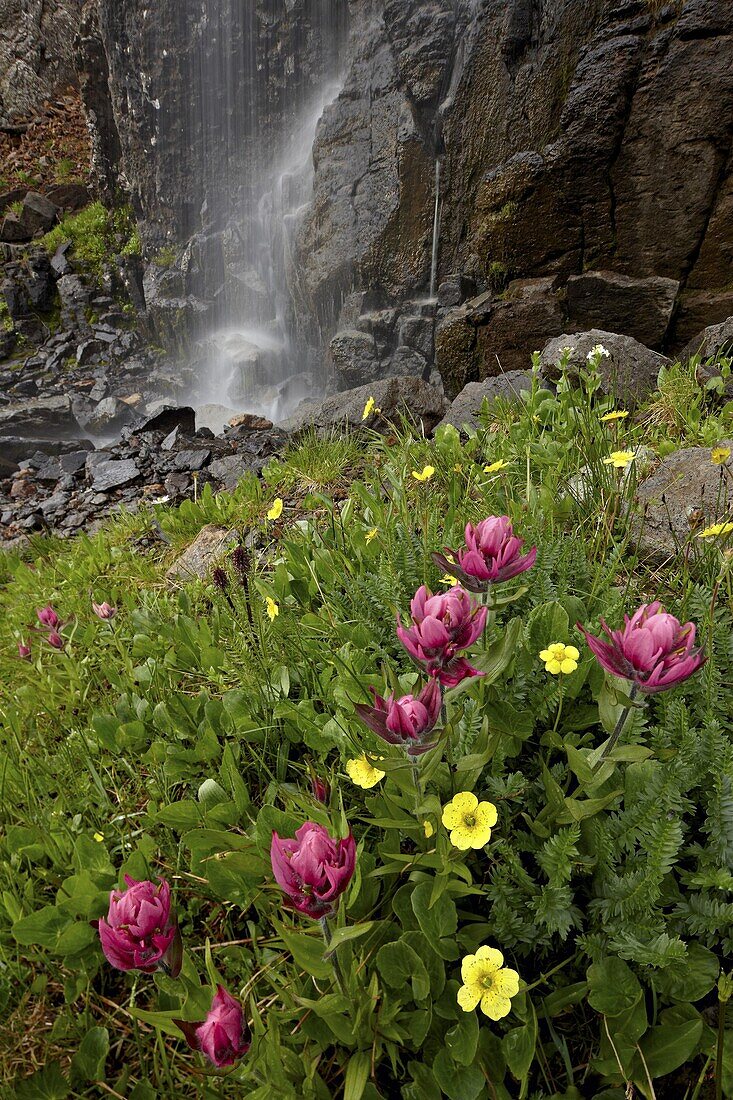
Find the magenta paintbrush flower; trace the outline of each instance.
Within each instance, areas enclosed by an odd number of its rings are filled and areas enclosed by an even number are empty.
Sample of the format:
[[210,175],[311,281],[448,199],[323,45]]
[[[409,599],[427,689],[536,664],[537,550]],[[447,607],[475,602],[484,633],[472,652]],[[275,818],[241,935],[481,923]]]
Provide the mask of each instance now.
[[49,645],[58,650],[62,650],[64,645],[63,636],[54,629],[50,629],[47,638]]
[[434,747],[435,742],[428,742],[428,736],[435,727],[440,715],[442,700],[440,685],[436,678],[432,678],[417,697],[411,694],[396,698],[391,694],[385,699],[371,689],[375,703],[373,707],[363,704],[356,704],[355,709],[358,715],[369,728],[388,743],[401,746],[411,755],[419,755]]
[[426,586],[421,586],[411,601],[412,626],[405,628],[398,618],[397,635],[408,654],[446,687],[456,686],[465,678],[482,674],[458,654],[476,641],[485,629],[487,609],[474,606],[470,596],[461,586],[455,586],[446,593],[432,595]]
[[581,624],[577,624],[584,634],[590,648],[603,667],[613,675],[632,681],[641,693],[650,694],[666,690],[684,681],[705,663],[706,658],[694,647],[696,628],[692,621],[682,625],[677,618],[666,612],[659,602],[641,605],[631,616],[625,615],[623,629],[611,630],[602,618],[601,625],[609,640],[605,640],[590,634]]
[[125,971],[136,969],[151,972],[160,967],[166,970],[175,978],[180,971],[181,960],[180,941],[175,924],[171,917],[170,888],[165,879],[156,884],[148,880],[137,881],[125,875],[126,889],[111,891],[108,917],[99,921],[98,927],[102,949],[108,961],[113,967]]
[[60,618],[51,605],[48,605],[41,609],[37,609],[37,617],[39,622],[44,626],[51,630],[55,630],[61,623]]
[[[436,553],[432,555],[436,565],[450,575],[456,577],[466,589],[472,592],[484,592],[493,584],[511,579],[531,568],[535,563],[537,548],[533,547],[525,554],[521,553],[525,542],[514,534],[512,524],[508,516],[490,516],[476,525],[466,524],[465,537],[466,548],[456,551],[446,548],[444,554]],[[444,555],[450,555],[451,561]]]
[[19,658],[24,659],[30,659],[32,655],[31,648],[22,642],[18,642],[17,645]]
[[95,614],[102,620],[111,620],[115,616],[117,612],[116,608],[105,602],[98,604],[92,600],[92,607]]
[[307,820],[297,831],[295,838],[281,838],[273,831],[271,850],[272,869],[276,880],[286,895],[287,903],[300,912],[314,919],[320,919],[332,913],[338,898],[347,888],[354,873],[356,857],[356,845],[352,835],[340,840],[333,839],[323,826]]
[[250,1042],[246,1031],[242,1006],[223,986],[219,985],[206,1020],[196,1028],[196,1036],[200,1049],[216,1067],[230,1066],[249,1050]]

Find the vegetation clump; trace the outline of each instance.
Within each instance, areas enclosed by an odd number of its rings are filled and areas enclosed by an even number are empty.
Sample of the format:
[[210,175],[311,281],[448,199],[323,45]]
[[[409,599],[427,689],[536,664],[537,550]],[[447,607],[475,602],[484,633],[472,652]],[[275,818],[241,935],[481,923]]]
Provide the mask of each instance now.
[[41,243],[51,255],[62,244],[69,240],[74,257],[89,268],[90,273],[97,276],[101,275],[106,264],[119,254],[139,254],[140,242],[132,211],[127,206],[108,211],[100,202],[94,202],[77,213],[66,216],[42,238]]
[[[0,937],[7,960],[0,981],[6,1019],[5,1076],[19,1096],[100,1096],[179,1096],[456,1100],[623,1100],[627,1096],[708,1100],[733,1092],[733,1027],[727,1012],[733,939],[733,524],[721,515],[715,537],[695,533],[663,571],[638,559],[634,546],[636,463],[606,462],[611,454],[658,450],[669,440],[663,425],[600,398],[591,373],[581,393],[561,378],[556,395],[531,385],[518,404],[495,404],[467,441],[448,425],[431,441],[400,425],[389,436],[356,438],[304,439],[231,493],[204,492],[175,510],[154,504],[75,541],[37,540],[30,560],[4,559],[0,599],[5,611],[2,763],[4,832],[0,840]],[[204,576],[175,591],[162,582],[172,559],[209,522],[239,532],[240,539]],[[719,404],[714,414],[690,421],[679,445],[704,442],[723,482],[730,477],[730,408]],[[54,1019],[23,1046],[28,1018]]]

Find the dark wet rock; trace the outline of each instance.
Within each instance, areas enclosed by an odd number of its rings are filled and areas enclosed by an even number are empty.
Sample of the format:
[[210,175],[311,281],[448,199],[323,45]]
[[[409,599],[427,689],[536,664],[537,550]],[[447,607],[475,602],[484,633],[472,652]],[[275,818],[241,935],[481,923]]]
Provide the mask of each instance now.
[[681,281],[656,276],[640,278],[609,271],[588,271],[581,275],[569,277],[566,289],[568,319],[578,328],[587,329],[600,328],[615,332],[623,332],[653,349],[661,346],[669,327]]
[[246,473],[252,470],[251,460],[247,456],[240,454],[233,454],[213,461],[208,468],[208,474],[228,490],[233,490]]
[[174,460],[174,467],[179,470],[197,471],[202,469],[209,461],[211,457],[211,450],[197,449],[195,450],[185,450],[178,452]]
[[17,215],[11,211],[6,213],[0,225],[0,241],[10,243],[21,243],[30,240],[31,235],[23,221]]
[[137,426],[136,431],[141,433],[154,431],[168,434],[177,426],[184,434],[193,435],[196,429],[194,408],[186,406],[176,406],[164,404]]
[[337,333],[330,342],[329,351],[336,384],[339,389],[346,389],[375,380],[383,373],[379,353],[374,335],[354,329]]
[[460,430],[475,431],[480,427],[478,416],[485,400],[491,402],[499,397],[508,400],[518,400],[522,390],[532,390],[532,371],[510,371],[503,374],[477,382],[468,383],[461,392],[453,401],[445,415],[436,428],[449,423]]
[[568,371],[571,376],[580,369],[588,369],[588,356],[596,346],[601,345],[609,354],[601,356],[598,368],[602,378],[602,391],[614,395],[625,407],[632,408],[643,401],[655,390],[660,369],[671,361],[646,347],[630,337],[594,329],[589,331],[561,335],[550,341],[542,351],[540,361],[541,374],[550,381],[555,381],[559,376],[558,366],[565,348],[571,348],[568,358]]
[[726,356],[730,358],[733,354],[733,315],[718,324],[707,327],[700,333],[691,339],[689,343],[680,353],[679,358],[683,363],[695,355],[699,355],[703,361],[710,358]]
[[84,184],[70,182],[58,184],[47,188],[45,193],[47,198],[59,209],[67,213],[72,213],[82,209],[91,202],[91,196],[88,188]]
[[140,476],[140,471],[136,463],[131,458],[121,460],[110,460],[104,461],[94,467],[92,488],[98,491],[108,491],[112,489],[121,488],[130,484]]
[[0,407],[0,437],[20,435],[38,439],[60,439],[79,435],[80,427],[72,412],[72,404],[69,396],[51,396],[14,403]]
[[383,373],[388,377],[396,377],[413,376],[421,378],[425,376],[428,366],[427,358],[414,348],[406,346],[400,346],[395,349],[389,361],[389,368]]
[[[711,462],[710,448],[695,447],[681,449],[663,459],[654,472],[638,485],[635,535],[641,555],[656,561],[667,560],[683,552],[685,547],[708,525],[728,520],[733,506],[733,489],[729,471]],[[721,444],[733,450],[733,439]]]
[[56,205],[45,196],[37,192],[27,192],[24,199],[20,219],[23,225],[27,228],[29,237],[33,236],[40,231],[45,232],[52,228],[56,220],[58,212]]
[[[298,431],[312,426],[320,433],[327,433],[340,426],[349,429],[357,429],[365,425],[372,430],[383,431],[389,430],[391,423],[398,422],[401,416],[405,416],[414,423],[423,426],[427,434],[441,418],[449,405],[439,390],[419,379],[409,377],[383,380],[340,393],[321,401],[312,400],[303,402],[291,417],[280,426],[289,431]],[[369,398],[374,399],[374,410],[365,422],[362,416]]]
[[41,511],[46,518],[64,510],[68,504],[70,498],[68,492],[56,492],[41,502],[40,507]]
[[67,475],[74,476],[78,474],[85,468],[88,452],[83,449],[78,451],[70,451],[59,456],[59,463],[62,473]]
[[476,290],[474,281],[459,273],[446,276],[438,288],[438,302],[441,307],[448,308],[459,306],[474,294]]
[[94,362],[97,358],[101,349],[101,344],[95,339],[88,339],[79,344],[76,350],[76,362],[79,367],[86,366]]
[[62,469],[58,457],[49,457],[45,463],[36,470],[35,479],[40,482],[46,482],[55,483],[59,481],[62,476]]
[[17,331],[13,328],[7,328],[0,326],[0,359],[4,359],[10,355],[15,347],[18,337]]
[[124,402],[115,397],[111,396],[101,400],[84,422],[85,429],[96,435],[105,435],[116,434],[125,426],[133,422],[137,418],[134,410]]

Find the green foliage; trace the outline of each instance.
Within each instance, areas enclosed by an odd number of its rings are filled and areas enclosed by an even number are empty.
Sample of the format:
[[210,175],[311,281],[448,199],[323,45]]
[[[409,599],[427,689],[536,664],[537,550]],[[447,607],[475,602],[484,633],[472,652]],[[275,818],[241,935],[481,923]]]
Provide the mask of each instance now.
[[[696,678],[634,710],[616,747],[601,761],[597,755],[625,704],[619,684],[607,683],[574,624],[616,623],[663,582],[638,566],[629,537],[634,479],[604,464],[609,449],[657,445],[667,434],[656,421],[600,422],[611,403],[594,395],[592,375],[580,391],[565,378],[552,396],[533,382],[520,405],[487,407],[484,428],[465,441],[446,428],[431,442],[401,430],[388,438],[305,438],[229,495],[206,488],[180,507],[121,515],[92,538],[36,540],[29,561],[7,556],[0,564],[0,602],[4,615],[1,764],[0,938],[6,962],[0,981],[8,1033],[15,1036],[32,1009],[55,1019],[36,1039],[34,1074],[5,1051],[5,1077],[18,1096],[97,1095],[95,1081],[131,1098],[186,1095],[420,1100],[691,1096],[717,1073],[728,1095],[733,1081],[733,1021],[721,1005],[720,974],[733,949],[733,602],[719,555],[680,555],[663,576],[664,598],[674,614],[695,619],[710,658]],[[540,550],[533,571],[496,589],[487,631],[470,656],[485,675],[447,694],[445,730],[415,767],[359,722],[353,707],[376,691],[412,692],[421,682],[394,635],[418,585],[441,586],[432,550],[461,544],[464,523],[492,514],[510,514],[520,535]],[[123,874],[172,882],[186,952],[180,978],[121,975],[104,965],[93,926]],[[284,908],[268,862],[272,831],[290,837],[306,819],[357,837],[357,870],[324,944],[316,924]],[[203,1019],[218,980],[242,999],[253,1033],[252,1050],[230,1073],[205,1077],[174,1021]],[[225,556],[226,587],[206,577],[174,590],[162,582],[173,557],[208,522],[230,528],[245,538],[250,562],[245,581]],[[497,1021],[458,1005],[462,961],[482,945],[499,948],[522,982],[509,1014]],[[460,852],[441,823],[442,808],[460,790],[496,805],[498,819],[485,848]],[[546,674],[538,652],[553,640],[578,645],[578,669],[562,678]],[[62,653],[31,631],[36,609],[51,601],[66,621]],[[378,758],[384,778],[368,791],[351,784],[344,764],[364,752]],[[704,410],[679,431],[717,434],[723,424]],[[310,794],[311,768],[332,787],[328,806]],[[89,596],[119,608],[110,623],[94,618]],[[15,642],[32,639],[31,661],[15,659]],[[422,484],[411,476],[429,463],[436,473]],[[265,518],[277,497],[285,501],[281,517]]]
[[99,202],[94,202],[77,213],[65,217],[49,232],[42,239],[41,243],[51,255],[64,241],[70,241],[75,258],[87,265],[93,274],[100,275],[103,267],[116,254],[135,254],[140,244],[133,216],[129,208],[120,208],[110,211]]

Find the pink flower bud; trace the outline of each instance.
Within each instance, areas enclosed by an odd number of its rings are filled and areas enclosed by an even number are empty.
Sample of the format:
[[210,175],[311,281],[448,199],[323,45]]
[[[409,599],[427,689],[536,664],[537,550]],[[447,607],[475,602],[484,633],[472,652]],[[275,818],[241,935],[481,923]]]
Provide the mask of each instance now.
[[225,988],[219,985],[206,1020],[195,1029],[199,1048],[216,1067],[223,1067],[232,1065],[249,1050],[250,1042],[244,1019],[242,1006]]
[[396,699],[393,694],[384,699],[371,688],[375,703],[374,707],[356,703],[355,710],[359,716],[370,729],[389,743],[402,746],[411,755],[418,755],[434,747],[435,742],[429,744],[428,736],[434,728],[440,716],[442,701],[440,683],[433,677],[416,698],[412,693]]
[[625,615],[623,630],[610,630],[602,618],[601,625],[610,641],[591,635],[581,624],[577,624],[584,634],[590,648],[603,667],[613,675],[632,681],[642,693],[651,694],[666,690],[687,679],[705,663],[706,659],[694,646],[696,629],[691,621],[682,626],[677,618],[665,611],[659,602],[641,605],[631,616]]
[[310,779],[312,793],[314,798],[325,805],[329,804],[330,794],[330,785],[312,771]]
[[22,642],[18,642],[18,654],[19,658],[24,659],[30,659],[32,654],[31,652],[31,648]]
[[180,969],[180,951],[176,948],[177,930],[171,917],[170,888],[167,882],[161,879],[157,885],[150,881],[137,881],[126,875],[125,880],[127,888],[121,891],[111,891],[108,917],[99,921],[99,932],[102,949],[109,963],[121,971],[137,969],[151,973],[160,967],[176,977]]
[[92,607],[95,614],[102,620],[111,620],[117,614],[117,609],[111,606],[109,603],[105,602],[98,604],[92,601]]
[[535,562],[537,550],[534,546],[527,554],[522,554],[523,540],[514,535],[512,524],[507,516],[490,516],[476,525],[466,524],[465,537],[466,548],[456,551],[446,548],[444,553],[454,559],[450,562],[444,554],[434,553],[432,558],[438,567],[458,579],[465,588],[472,592],[484,592],[493,584],[508,580],[531,568]]
[[336,840],[319,824],[307,820],[297,831],[295,838],[282,839],[273,831],[271,849],[271,860],[274,877],[286,895],[286,904],[315,920],[333,913],[337,899],[347,888],[355,870],[356,846],[351,833],[346,839]]
[[62,650],[64,645],[63,637],[54,629],[50,629],[47,638],[49,645],[58,650]]
[[458,585],[444,593],[432,595],[426,586],[421,586],[411,601],[412,626],[404,628],[398,618],[397,635],[409,655],[418,663],[422,665],[430,676],[435,676],[445,687],[453,687],[469,676],[483,675],[457,654],[477,641],[485,628],[487,609],[474,606],[468,592]]
[[41,609],[37,609],[37,618],[42,625],[54,631],[60,624],[61,620],[51,605],[48,605]]

